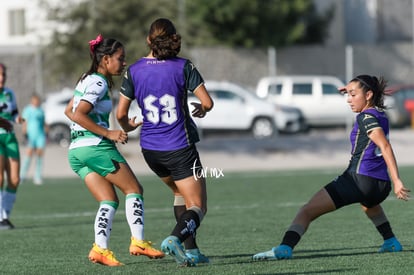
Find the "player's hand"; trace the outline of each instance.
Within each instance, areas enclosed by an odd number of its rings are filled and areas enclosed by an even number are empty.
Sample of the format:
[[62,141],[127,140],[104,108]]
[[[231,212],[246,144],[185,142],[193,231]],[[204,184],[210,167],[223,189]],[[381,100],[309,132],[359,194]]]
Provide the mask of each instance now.
[[193,111],[192,112],[192,116],[195,117],[202,118],[206,115],[206,111],[205,111],[200,103],[195,102],[191,102],[191,106],[192,104],[194,107]]
[[2,128],[6,130],[8,132],[12,131],[13,127],[11,123],[7,120],[1,117],[0,118],[0,128]]
[[128,130],[131,131],[135,130],[135,129],[143,124],[143,121],[136,122],[136,118],[138,117],[134,116],[136,117],[129,118],[129,119],[128,123],[131,129],[132,130]]
[[342,86],[344,87],[340,87],[338,88],[338,92],[342,94],[346,94],[347,93],[346,86]]
[[107,138],[115,142],[118,142],[124,144],[128,142],[128,137],[127,133],[121,130],[108,130],[106,137]]
[[409,199],[410,195],[409,196],[410,191],[409,189],[405,187],[401,181],[401,180],[396,181],[398,182],[394,182],[394,192],[398,199],[400,199],[406,201]]
[[21,124],[26,121],[25,120],[24,118],[23,118],[19,115],[18,115],[15,120],[15,121],[17,124]]

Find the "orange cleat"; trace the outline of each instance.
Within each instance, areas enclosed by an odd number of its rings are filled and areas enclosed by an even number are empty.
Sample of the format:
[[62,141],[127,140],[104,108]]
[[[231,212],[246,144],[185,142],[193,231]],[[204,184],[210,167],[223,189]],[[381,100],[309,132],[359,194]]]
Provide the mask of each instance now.
[[130,250],[130,254],[133,255],[139,256],[140,255],[144,255],[152,259],[155,259],[162,258],[166,255],[164,253],[152,247],[152,243],[149,241],[142,240],[138,240],[133,237],[131,237],[131,242],[129,250]]
[[99,246],[94,243],[88,257],[91,262],[96,263],[97,263],[108,266],[122,266],[123,264],[116,259],[112,251],[108,249],[104,249],[99,247]]

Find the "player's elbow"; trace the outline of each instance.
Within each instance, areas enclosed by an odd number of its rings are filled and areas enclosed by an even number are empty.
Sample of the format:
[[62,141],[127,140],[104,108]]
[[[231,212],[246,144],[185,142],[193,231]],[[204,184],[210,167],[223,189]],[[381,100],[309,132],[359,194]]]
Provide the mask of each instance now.
[[117,112],[116,113],[116,118],[118,122],[121,122],[124,117],[123,113],[122,115],[119,111]]
[[66,109],[64,112],[65,115],[71,120],[73,120],[73,114],[71,110]]

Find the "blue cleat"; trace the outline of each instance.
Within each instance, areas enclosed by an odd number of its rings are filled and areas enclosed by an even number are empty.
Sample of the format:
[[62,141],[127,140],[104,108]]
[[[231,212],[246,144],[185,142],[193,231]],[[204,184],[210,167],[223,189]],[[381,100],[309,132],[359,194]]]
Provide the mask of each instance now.
[[187,256],[181,243],[177,237],[173,236],[169,236],[162,242],[161,246],[161,250],[166,254],[170,255],[174,257],[176,262],[181,266],[195,266],[195,263],[188,257]]
[[292,257],[292,249],[290,246],[286,245],[280,245],[276,247],[274,247],[268,251],[263,252],[253,255],[253,260],[260,260],[279,259],[277,260],[284,259],[291,259]]
[[196,249],[189,249],[185,250],[185,253],[187,257],[191,259],[191,260],[194,264],[203,263],[208,263],[210,262],[208,257],[207,257],[200,252],[198,248],[194,248]]
[[384,241],[383,245],[381,247],[378,252],[380,253],[389,252],[398,252],[402,251],[402,246],[395,236]]

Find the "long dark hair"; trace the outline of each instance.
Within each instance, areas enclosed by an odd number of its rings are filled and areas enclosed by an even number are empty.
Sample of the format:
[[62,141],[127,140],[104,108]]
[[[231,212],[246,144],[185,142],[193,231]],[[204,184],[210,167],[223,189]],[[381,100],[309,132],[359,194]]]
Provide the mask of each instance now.
[[360,86],[364,93],[365,93],[371,90],[373,93],[373,105],[381,109],[386,109],[386,106],[384,104],[384,95],[385,89],[387,85],[387,82],[384,77],[381,76],[379,79],[375,76],[365,75],[360,75],[351,80],[351,82],[358,82]]
[[154,57],[161,60],[176,57],[180,51],[181,47],[181,35],[177,34],[176,29],[174,25],[170,20],[163,18],[159,18],[151,24],[148,37],[149,41],[149,47],[152,51]]
[[7,74],[6,70],[7,71],[6,65],[4,63],[0,63],[0,67],[3,69],[3,73],[4,81],[5,82]]
[[[83,80],[89,75],[94,74],[92,73],[97,73],[99,65],[102,59],[106,55],[110,56],[116,52],[119,48],[124,48],[123,44],[119,41],[115,39],[111,38],[103,38],[100,34],[96,39],[89,41],[90,49],[90,56],[92,60],[91,66],[90,66],[89,70],[80,77],[79,81]],[[112,76],[108,76],[108,84],[110,88],[113,86]]]

